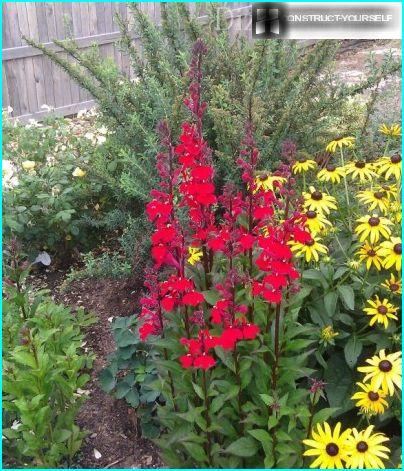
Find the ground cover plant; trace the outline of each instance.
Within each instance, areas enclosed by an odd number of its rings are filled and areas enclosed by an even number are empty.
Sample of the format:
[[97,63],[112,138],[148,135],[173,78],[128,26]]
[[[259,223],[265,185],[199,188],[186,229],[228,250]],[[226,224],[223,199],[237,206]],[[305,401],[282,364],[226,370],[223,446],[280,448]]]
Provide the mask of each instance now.
[[161,353],[154,358],[159,378],[151,385],[164,396],[165,403],[158,406],[158,417],[164,431],[158,442],[169,466],[198,467],[373,467],[398,466],[400,459],[401,368],[399,302],[401,291],[400,184],[401,178],[400,125],[383,125],[380,129],[386,144],[377,160],[361,154],[353,136],[338,137],[329,142],[319,164],[299,150],[291,140],[283,143],[281,165],[274,172],[262,171],[251,121],[247,121],[237,163],[242,181],[227,184],[219,194],[215,189],[211,150],[203,135],[203,118],[207,105],[202,100],[202,60],[207,51],[202,41],[195,42],[190,71],[191,85],[185,103],[191,118],[181,125],[182,132],[176,145],[166,123],[160,123],[159,132],[164,150],[157,155],[158,189],[153,190],[146,211],[155,228],[152,237],[153,268],[146,274],[146,293],[142,300],[140,338]]

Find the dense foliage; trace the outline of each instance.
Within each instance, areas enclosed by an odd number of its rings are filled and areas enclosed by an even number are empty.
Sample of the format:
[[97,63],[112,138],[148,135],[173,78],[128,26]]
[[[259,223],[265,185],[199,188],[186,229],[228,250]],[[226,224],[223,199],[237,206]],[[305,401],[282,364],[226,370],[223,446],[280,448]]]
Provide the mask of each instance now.
[[[26,38],[27,43],[39,49],[93,95],[98,103],[103,125],[112,131],[103,150],[92,157],[92,164],[108,189],[108,193],[118,203],[114,221],[118,228],[138,239],[144,232],[143,210],[150,191],[156,184],[153,157],[161,149],[154,130],[160,120],[169,117],[168,122],[173,138],[177,138],[180,124],[185,118],[182,102],[189,84],[188,70],[191,59],[190,46],[200,36],[208,46],[207,60],[203,63],[205,99],[210,105],[204,116],[205,138],[214,152],[216,185],[220,188],[235,177],[235,166],[240,138],[247,120],[251,119],[254,124],[254,137],[261,151],[261,169],[273,169],[278,164],[282,141],[288,136],[312,154],[319,152],[324,141],[341,132],[349,134],[355,131],[361,139],[366,139],[374,133],[366,116],[372,112],[383,80],[400,70],[400,62],[388,54],[378,66],[373,59],[369,59],[368,76],[357,85],[345,85],[334,71],[334,62],[339,46],[338,41],[321,41],[309,48],[303,50],[296,41],[277,41],[249,42],[242,38],[232,39],[222,10],[215,4],[208,4],[208,22],[202,26],[190,13],[185,3],[162,4],[162,27],[155,25],[136,3],[130,3],[133,24],[116,16],[122,35],[120,42],[121,49],[129,55],[135,76],[132,80],[119,71],[112,59],[102,57],[96,45],[82,51],[72,39],[54,42],[67,53],[67,57]],[[363,103],[364,112],[359,114],[357,105],[352,106],[352,99],[369,89],[374,90],[369,97],[368,108]],[[134,256],[133,248],[127,256],[131,265]],[[148,248],[145,244],[136,252],[135,257]],[[131,224],[129,218],[134,218],[136,224]]]
[[80,448],[85,433],[75,423],[75,418],[86,397],[84,387],[91,377],[82,370],[92,368],[92,355],[83,353],[82,348],[84,336],[81,330],[97,321],[81,309],[74,315],[66,308],[53,302],[46,292],[33,292],[27,283],[27,276],[32,266],[21,259],[15,239],[9,249],[5,251],[5,266],[2,337],[3,343],[3,448],[10,463],[16,463],[20,466],[47,467],[55,467],[59,465],[70,465],[73,457]]
[[[401,179],[401,155],[397,153],[401,128],[397,125],[380,127],[386,142],[380,158],[359,159],[353,136],[337,138],[328,144],[326,158],[317,170],[317,182],[307,186],[306,177],[318,164],[300,152],[292,141],[285,142],[282,149],[283,162],[273,174],[260,170],[259,152],[248,121],[237,162],[245,189],[239,190],[235,184],[225,185],[222,193],[215,192],[212,153],[203,134],[203,117],[207,104],[201,101],[203,43],[197,40],[191,64],[189,97],[184,100],[192,119],[184,123],[176,146],[165,122],[158,127],[164,150],[157,155],[158,189],[153,190],[146,211],[155,228],[152,238],[153,269],[146,274],[147,293],[142,299],[140,338],[161,352],[151,360],[157,366],[158,378],[151,386],[164,395],[165,403],[158,407],[158,417],[164,432],[158,441],[170,466],[199,467],[301,467],[310,464],[315,467],[380,467],[397,464],[400,452],[401,359],[397,294],[401,293],[400,183]],[[333,435],[328,420],[336,423]]]

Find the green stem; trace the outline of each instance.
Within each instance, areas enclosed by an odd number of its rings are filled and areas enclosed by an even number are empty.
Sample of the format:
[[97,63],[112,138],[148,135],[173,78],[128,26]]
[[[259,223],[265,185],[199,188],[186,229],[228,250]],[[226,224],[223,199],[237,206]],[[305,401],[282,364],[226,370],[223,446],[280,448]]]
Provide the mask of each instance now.
[[[345,195],[346,199],[348,216],[348,223],[350,231],[352,231],[352,227],[350,217],[350,202],[348,190],[347,181],[346,176],[344,171],[343,181],[344,180]],[[345,167],[345,163],[344,159],[343,150],[341,146],[340,151],[341,159],[341,163],[342,167]]]
[[210,402],[208,394],[206,372],[204,369],[202,372],[202,381],[204,396],[205,411],[206,428],[207,426],[206,435],[206,442],[205,447],[209,466],[212,467],[212,458],[211,453],[212,441],[210,429],[211,424],[210,413],[209,414],[210,406]]

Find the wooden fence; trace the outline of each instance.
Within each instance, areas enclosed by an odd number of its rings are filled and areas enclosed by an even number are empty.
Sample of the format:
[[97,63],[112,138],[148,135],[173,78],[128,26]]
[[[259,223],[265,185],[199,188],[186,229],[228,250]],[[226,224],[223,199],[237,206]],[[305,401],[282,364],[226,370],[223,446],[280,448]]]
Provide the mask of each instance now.
[[[38,120],[49,114],[43,105],[48,105],[54,109],[53,113],[63,116],[73,115],[82,109],[87,109],[94,104],[91,95],[80,87],[62,70],[39,51],[26,44],[22,38],[24,35],[45,44],[57,51],[61,50],[52,43],[53,39],[66,39],[68,30],[82,49],[95,43],[99,45],[101,53],[104,57],[113,58],[123,72],[130,77],[131,73],[128,57],[114,45],[120,35],[118,27],[114,20],[115,13],[130,20],[130,11],[126,3],[116,2],[97,3],[93,2],[48,3],[3,2],[2,20],[3,28],[2,73],[3,85],[2,90],[3,108],[12,107],[13,111],[11,116],[18,117],[23,121],[33,118]],[[251,3],[232,2],[222,4],[233,36],[239,33],[250,34]],[[161,6],[159,2],[139,3],[140,8],[144,11],[159,25],[161,17]],[[202,23],[206,20],[206,3],[189,3],[188,6],[192,12],[196,13]],[[65,57],[66,53],[56,52]]]

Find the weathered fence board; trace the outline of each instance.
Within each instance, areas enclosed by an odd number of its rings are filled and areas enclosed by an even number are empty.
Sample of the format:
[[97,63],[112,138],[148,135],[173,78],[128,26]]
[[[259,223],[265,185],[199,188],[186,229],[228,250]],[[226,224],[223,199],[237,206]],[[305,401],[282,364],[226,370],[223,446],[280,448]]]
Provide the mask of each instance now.
[[[70,31],[80,48],[86,48],[95,43],[99,45],[102,57],[112,57],[124,74],[131,75],[129,58],[116,47],[115,43],[120,36],[119,29],[114,19],[114,14],[118,13],[125,18],[130,18],[130,12],[127,4],[119,2],[81,2],[47,3],[3,2],[3,9],[2,13],[3,25],[2,75],[3,79],[3,107],[11,106],[13,110],[12,116],[25,121],[30,118],[41,119],[49,113],[41,107],[45,104],[53,108],[58,116],[66,116],[91,106],[93,102],[91,95],[80,87],[62,70],[39,51],[26,44],[22,39],[24,35],[45,44],[63,57],[67,54],[53,43],[52,39],[65,39]],[[250,30],[251,4],[243,2],[222,3],[229,21],[229,27],[232,35],[240,34],[241,29],[247,36]],[[161,23],[161,6],[159,2],[139,3],[141,9],[146,12],[157,25]],[[207,4],[201,3],[189,3],[188,7],[200,17],[201,24],[206,21]]]

